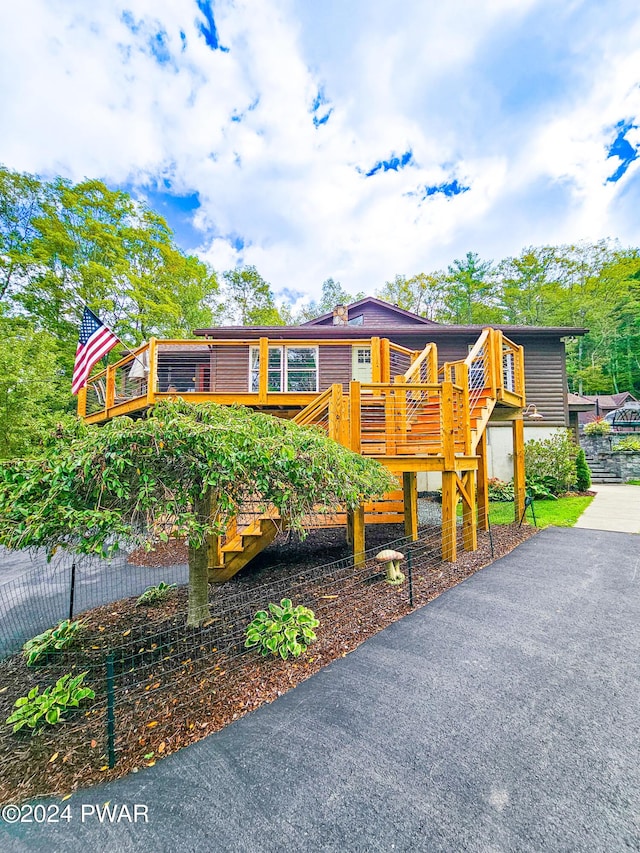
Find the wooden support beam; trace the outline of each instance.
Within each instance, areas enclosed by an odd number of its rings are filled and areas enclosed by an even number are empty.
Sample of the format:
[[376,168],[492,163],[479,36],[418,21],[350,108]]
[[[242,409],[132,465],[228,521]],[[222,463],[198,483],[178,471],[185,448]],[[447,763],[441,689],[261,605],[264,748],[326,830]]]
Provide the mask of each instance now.
[[417,491],[417,477],[416,472],[403,472],[403,486],[404,516],[405,536],[411,537],[414,542],[418,539],[418,514]]
[[155,403],[155,398],[157,382],[157,340],[153,336],[149,341],[148,356],[148,365],[149,371],[147,379],[147,405],[150,406]]
[[351,450],[357,453],[361,453],[361,383],[353,380],[350,384],[350,403],[349,407],[350,417],[350,446]]
[[443,471],[442,476],[442,560],[449,562],[455,562],[457,554],[456,547],[456,515],[457,493],[456,475],[455,471]]
[[347,530],[349,538],[349,529],[351,532],[351,539],[350,543],[353,549],[353,559],[355,568],[365,563],[365,532],[364,505],[361,503],[357,509],[348,512]]
[[489,530],[489,502],[488,481],[487,436],[485,427],[482,433],[477,448],[478,460],[477,483],[478,523],[481,530]]
[[519,521],[524,511],[526,493],[525,470],[524,447],[524,425],[522,417],[512,421],[513,455],[513,463],[514,503],[514,520]]
[[464,472],[462,484],[461,493],[464,492],[463,509],[463,548],[467,551],[473,551],[477,550],[477,515],[476,508],[475,471]]
[[259,372],[258,395],[259,403],[266,403],[268,395],[268,371],[269,349],[269,341],[267,337],[261,337],[259,340]]

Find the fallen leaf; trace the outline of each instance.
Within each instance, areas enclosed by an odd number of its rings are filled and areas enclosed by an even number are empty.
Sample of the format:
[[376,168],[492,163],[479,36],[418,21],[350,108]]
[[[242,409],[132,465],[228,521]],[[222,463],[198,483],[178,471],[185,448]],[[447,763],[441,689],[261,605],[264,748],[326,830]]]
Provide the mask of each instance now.
[[96,748],[97,746],[97,742],[94,738],[91,742],[91,748]]
[[153,721],[148,723],[147,722],[147,727],[155,727],[157,724],[158,726],[158,721]]
[[123,632],[122,636],[124,637],[128,636],[131,632],[131,629],[127,630],[128,631]]
[[165,751],[166,745],[164,741],[160,743],[158,747],[158,751],[159,753],[163,753]]
[[59,752],[55,752],[51,757],[49,760],[49,763],[52,763],[58,758]]

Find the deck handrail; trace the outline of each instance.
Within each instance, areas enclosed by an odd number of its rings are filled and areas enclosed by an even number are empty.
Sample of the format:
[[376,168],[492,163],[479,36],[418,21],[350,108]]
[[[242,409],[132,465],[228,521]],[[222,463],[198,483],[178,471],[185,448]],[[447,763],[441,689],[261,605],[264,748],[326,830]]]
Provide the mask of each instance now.
[[423,364],[427,361],[429,366],[428,368],[429,378],[435,380],[437,377],[433,374],[434,365],[437,365],[437,349],[435,343],[428,343],[411,365],[404,375],[405,382],[412,382],[415,375],[420,375]]

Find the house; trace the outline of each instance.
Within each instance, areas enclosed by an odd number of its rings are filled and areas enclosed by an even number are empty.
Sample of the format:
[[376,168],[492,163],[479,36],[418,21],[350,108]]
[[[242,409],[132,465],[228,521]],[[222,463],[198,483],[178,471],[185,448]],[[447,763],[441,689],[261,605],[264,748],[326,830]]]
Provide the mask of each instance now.
[[622,393],[603,395],[583,395],[585,400],[589,401],[592,405],[591,409],[587,411],[581,412],[578,416],[579,423],[581,427],[590,422],[603,417],[616,410],[623,407],[629,402],[636,403],[637,399],[629,392],[620,392]]
[[[463,548],[475,550],[478,524],[488,526],[487,477],[514,478],[517,518],[524,505],[524,435],[542,435],[568,425],[564,337],[586,333],[580,328],[450,326],[439,324],[369,296],[296,327],[220,327],[195,330],[195,340],[165,341],[153,340],[91,378],[78,399],[78,414],[94,424],[121,414],[141,412],[157,400],[177,394],[194,402],[240,403],[306,425],[316,425],[353,450],[377,459],[398,476],[399,489],[385,499],[342,516],[309,519],[309,527],[346,524],[357,560],[364,550],[365,524],[404,520],[407,535],[417,536],[417,495],[419,488],[443,488],[442,558],[456,560],[456,503],[463,501]],[[274,518],[266,513],[241,530],[233,529],[212,546],[211,580],[224,580],[238,570],[275,536]],[[538,420],[524,423],[525,412],[536,414]]]

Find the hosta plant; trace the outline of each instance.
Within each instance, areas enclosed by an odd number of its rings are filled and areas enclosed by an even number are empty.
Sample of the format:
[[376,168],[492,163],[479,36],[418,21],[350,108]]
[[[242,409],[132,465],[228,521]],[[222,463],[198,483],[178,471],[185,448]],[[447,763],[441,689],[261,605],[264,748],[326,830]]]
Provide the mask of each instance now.
[[290,654],[294,657],[298,657],[307,649],[308,645],[317,639],[314,629],[320,624],[312,610],[302,605],[293,606],[291,599],[283,598],[279,605],[270,602],[268,611],[262,610],[258,611],[246,630],[245,648],[259,646],[263,656],[271,654],[280,656],[283,660],[287,660]]
[[65,648],[71,644],[84,624],[82,620],[71,621],[66,619],[56,626],[29,640],[23,646],[23,652],[28,666],[32,666],[43,658],[46,660],[52,654]]
[[48,687],[41,693],[38,686],[33,687],[26,696],[19,698],[15,703],[15,709],[5,722],[13,727],[13,732],[17,732],[25,726],[35,731],[37,725],[44,720],[47,724],[54,725],[64,720],[63,714],[70,709],[77,708],[82,701],[95,698],[95,693],[91,688],[81,685],[88,672],[84,672],[75,676],[69,673],[61,677],[55,684]]
[[163,601],[167,599],[172,591],[177,588],[177,584],[167,584],[161,581],[158,585],[148,587],[140,596],[136,602],[136,606],[145,605],[152,605]]

